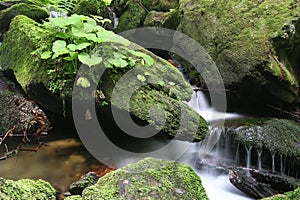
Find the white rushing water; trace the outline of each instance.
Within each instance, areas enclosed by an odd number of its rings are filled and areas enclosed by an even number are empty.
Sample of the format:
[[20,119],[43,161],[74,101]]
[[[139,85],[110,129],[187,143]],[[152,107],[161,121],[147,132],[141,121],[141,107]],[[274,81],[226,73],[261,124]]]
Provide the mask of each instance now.
[[234,113],[230,113],[220,112],[215,109],[216,108],[211,107],[208,100],[207,100],[205,95],[204,92],[200,91],[194,91],[194,93],[192,95],[191,99],[187,104],[202,116],[207,122],[214,121],[224,119],[232,119],[241,117],[241,115]]
[[[234,186],[230,183],[228,174],[225,169],[221,174],[217,169],[218,165],[218,151],[213,152],[214,147],[217,146],[217,141],[219,140],[222,130],[221,128],[214,128],[210,127],[210,136],[204,140],[199,143],[192,144],[182,157],[178,160],[184,162],[185,162],[193,167],[199,176],[201,177],[202,183],[210,200],[247,200],[252,199],[244,193],[239,190]],[[233,113],[228,113],[220,112],[210,106],[210,104],[208,100],[203,92],[198,90],[199,91],[194,91],[190,101],[187,104],[202,116],[208,122],[227,119],[241,118],[241,115]],[[205,164],[213,165],[211,167],[207,167]],[[201,169],[199,169],[198,165],[201,165]]]

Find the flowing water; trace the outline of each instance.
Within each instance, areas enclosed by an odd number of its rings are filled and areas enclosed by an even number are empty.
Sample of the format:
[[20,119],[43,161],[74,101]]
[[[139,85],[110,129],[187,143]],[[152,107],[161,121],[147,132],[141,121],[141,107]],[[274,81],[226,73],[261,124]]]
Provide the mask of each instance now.
[[[225,150],[223,153],[221,150],[220,137],[223,129],[218,127],[210,127],[210,136],[204,140],[199,143],[191,144],[190,148],[186,152],[179,160],[180,161],[185,162],[192,166],[201,178],[204,187],[210,200],[219,200],[223,199],[234,200],[244,200],[251,199],[250,197],[236,188],[230,183],[227,169],[218,169],[220,163],[219,162],[218,158],[225,157],[231,154]],[[202,91],[194,91],[191,100],[187,104],[200,114],[203,118],[209,122],[218,120],[223,119],[229,119],[238,118],[242,116],[237,114],[231,113],[226,113],[220,112],[210,106],[208,101],[205,95]],[[230,149],[229,148],[230,144],[230,139],[225,139],[225,145],[224,143],[225,149]],[[247,164],[250,168],[250,159]],[[237,155],[239,152],[237,149]],[[251,152],[251,148],[249,152]],[[236,155],[239,158],[240,157]]]

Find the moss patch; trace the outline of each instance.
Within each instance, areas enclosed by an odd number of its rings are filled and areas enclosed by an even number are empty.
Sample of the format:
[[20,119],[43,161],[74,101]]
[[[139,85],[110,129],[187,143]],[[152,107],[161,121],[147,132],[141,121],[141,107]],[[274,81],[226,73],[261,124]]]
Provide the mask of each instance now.
[[48,76],[46,72],[48,68],[49,63],[47,61],[40,59],[40,55],[50,47],[54,38],[54,34],[40,27],[40,24],[27,17],[23,15],[19,15],[12,20],[10,28],[8,32],[4,36],[4,40],[2,45],[0,48],[0,60],[1,66],[5,69],[9,68],[13,70],[17,80],[25,91],[26,91],[28,85],[35,83],[44,83],[47,87],[48,83]]
[[[298,64],[290,62],[288,57],[292,55],[294,50],[288,53],[278,50],[285,48],[291,39],[287,38],[285,46],[276,42],[277,38],[285,37],[286,33],[282,30],[286,24],[294,20],[294,23],[298,18],[300,10],[299,3],[293,0],[284,1],[248,1],[244,0],[240,1],[214,1],[210,0],[206,1],[186,0],[180,0],[180,11],[183,15],[178,30],[190,36],[199,42],[209,53],[216,62],[226,87],[235,92],[238,98],[237,103],[241,100],[264,104],[270,104],[291,103],[297,98],[298,82],[296,72]],[[296,46],[300,44],[293,41],[290,46]],[[287,37],[293,38],[295,33],[291,33]],[[300,31],[295,28],[296,34]],[[257,96],[261,97],[258,101]]]
[[257,125],[248,125],[233,129],[229,127],[226,131],[226,134],[230,135],[234,137],[236,141],[248,146],[253,146],[258,149],[262,149],[264,148],[269,150],[273,153],[277,153],[281,155],[286,155],[300,159],[300,150],[299,146],[300,142],[300,128],[299,124],[292,121],[281,119],[274,119],[272,120],[265,121]]
[[208,199],[204,190],[201,184],[201,180],[195,172],[190,167],[185,164],[181,163],[159,160],[148,158],[110,173],[101,178],[96,185],[86,188],[83,192],[83,199],[89,200],[98,199],[150,199],[193,199]]
[[0,13],[0,33],[2,34],[6,31],[8,30],[9,26],[10,23],[13,18],[18,15],[25,15],[35,20],[37,20],[39,21],[48,17],[49,16],[48,12],[44,9],[38,6],[25,3],[18,3],[4,10],[1,10]]
[[0,199],[4,199],[13,200],[17,199],[24,200],[32,199],[33,200],[55,200],[56,198],[56,192],[52,186],[47,182],[42,180],[35,180],[23,179],[16,181],[8,180],[1,178],[0,179]]

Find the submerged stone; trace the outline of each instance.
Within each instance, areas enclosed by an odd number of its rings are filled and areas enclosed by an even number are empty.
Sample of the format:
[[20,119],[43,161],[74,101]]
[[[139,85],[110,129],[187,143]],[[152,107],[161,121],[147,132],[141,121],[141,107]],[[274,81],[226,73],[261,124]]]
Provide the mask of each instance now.
[[87,200],[102,199],[109,199],[113,200],[122,199],[175,199],[199,199],[203,200],[208,199],[204,189],[201,184],[201,179],[191,168],[185,164],[176,162],[159,160],[151,158],[147,158],[136,163],[130,164],[127,166],[107,174],[98,181],[98,183],[93,186],[86,188],[83,192],[82,198]]

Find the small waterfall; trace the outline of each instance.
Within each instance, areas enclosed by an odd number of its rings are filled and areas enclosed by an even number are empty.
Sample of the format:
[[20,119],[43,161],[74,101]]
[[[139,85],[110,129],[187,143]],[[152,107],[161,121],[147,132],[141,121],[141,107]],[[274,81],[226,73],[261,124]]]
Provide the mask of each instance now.
[[271,156],[272,158],[272,172],[276,173],[274,172],[276,172],[275,165],[275,158],[276,154],[274,153],[273,152]]
[[235,161],[237,165],[240,163],[240,153],[239,148],[240,144],[238,143],[237,145],[235,157]]
[[280,172],[282,176],[284,173],[284,164],[283,161],[284,163],[283,156],[283,155],[280,155]]
[[199,90],[199,88],[194,88],[194,91],[191,97],[191,99],[187,104],[202,116],[205,120],[209,122],[224,119],[229,119],[238,118],[242,116],[234,113],[228,113],[220,112],[211,107],[209,101],[206,97],[205,93],[204,92]]
[[119,19],[114,11],[110,8],[108,8],[109,16],[110,19],[113,23],[113,29],[116,29],[117,28],[119,23]]
[[250,168],[251,164],[251,152],[253,147],[251,145],[249,148],[246,146],[244,146],[246,150],[247,154],[246,157],[247,155],[246,160],[246,167],[249,168]]
[[261,170],[262,170],[262,152],[263,154],[262,150],[258,149],[257,148],[258,160],[258,169]]

